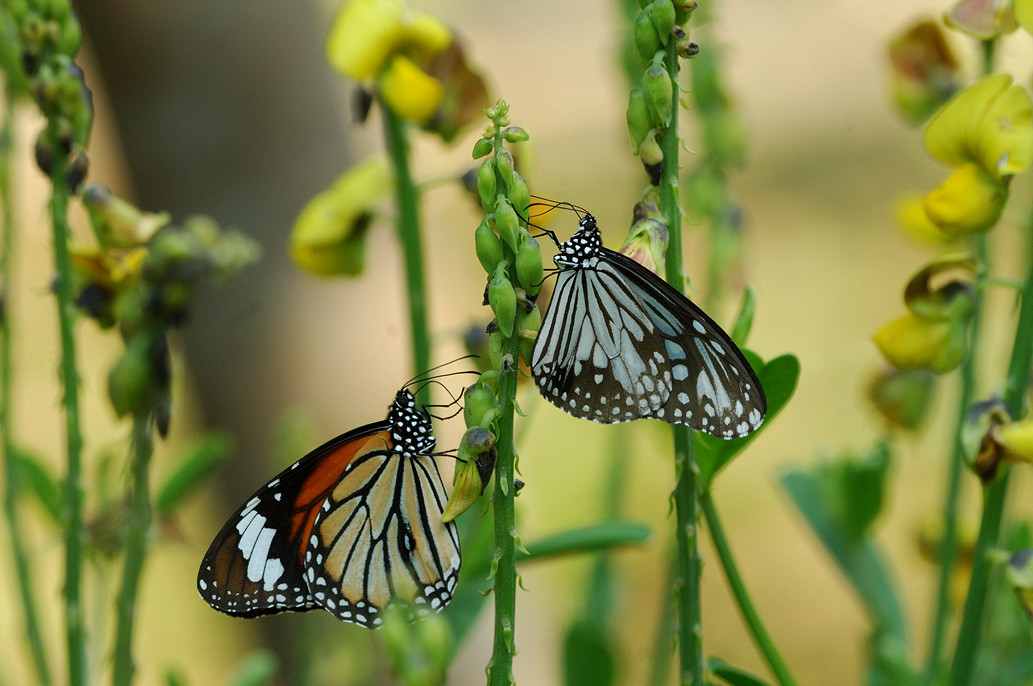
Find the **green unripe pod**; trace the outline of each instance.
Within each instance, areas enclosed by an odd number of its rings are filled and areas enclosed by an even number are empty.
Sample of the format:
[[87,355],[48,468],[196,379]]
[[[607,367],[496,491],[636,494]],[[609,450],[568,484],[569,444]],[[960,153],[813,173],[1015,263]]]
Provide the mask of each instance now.
[[510,152],[504,149],[497,152],[495,157],[496,163],[500,178],[507,191],[513,179],[514,169],[514,162]]
[[639,150],[639,156],[651,181],[653,186],[659,186],[663,168],[663,152],[656,139],[654,130],[645,140]]
[[666,44],[670,39],[673,30],[676,24],[675,9],[672,0],[654,0],[648,10],[653,24],[662,43]]
[[509,263],[503,260],[496,268],[495,273],[488,287],[488,299],[497,321],[499,330],[507,339],[512,337],[515,323],[517,306],[516,299],[516,294],[507,272]]
[[478,379],[475,383],[468,387],[464,394],[464,419],[467,427],[488,426],[494,420],[497,413],[498,401],[490,386],[482,379]]
[[520,217],[526,216],[530,203],[530,193],[526,181],[518,172],[513,171],[513,179],[507,195],[511,205]]
[[494,148],[493,142],[491,139],[481,138],[475,144],[473,148],[473,153],[472,155],[474,159],[479,159],[487,155],[491,154]]
[[475,231],[475,248],[477,257],[485,271],[492,275],[503,258],[503,249],[501,241],[489,225],[487,219],[483,219]]
[[508,199],[501,195],[496,198],[495,209],[495,226],[501,239],[515,254],[519,246],[519,236],[520,230],[519,219]]
[[544,274],[540,245],[538,241],[525,232],[522,232],[520,245],[516,255],[516,272],[519,283],[527,293],[533,296],[537,294],[540,289]]
[[519,127],[511,126],[503,130],[503,138],[510,143],[519,143],[529,140],[529,135],[526,130]]
[[630,90],[626,117],[628,129],[632,144],[632,152],[637,155],[640,145],[654,126],[642,87],[637,85]]
[[505,343],[505,339],[500,331],[494,330],[489,334],[488,351],[488,355],[492,368],[497,370],[502,368],[502,364],[505,353],[504,347]]
[[144,412],[148,406],[155,381],[147,348],[147,341],[145,335],[134,339],[122,354],[108,375],[108,394],[117,416],[122,417],[129,413],[138,414]]
[[644,75],[642,81],[642,89],[646,103],[656,125],[666,127],[670,124],[673,104],[673,84],[669,74],[663,66],[661,59],[654,59]]
[[497,193],[497,182],[494,158],[490,158],[482,163],[477,172],[477,187],[482,206],[487,211],[491,211],[494,204]]
[[657,52],[663,47],[648,9],[639,13],[634,22],[633,31],[634,43],[639,56],[643,62],[649,62]]

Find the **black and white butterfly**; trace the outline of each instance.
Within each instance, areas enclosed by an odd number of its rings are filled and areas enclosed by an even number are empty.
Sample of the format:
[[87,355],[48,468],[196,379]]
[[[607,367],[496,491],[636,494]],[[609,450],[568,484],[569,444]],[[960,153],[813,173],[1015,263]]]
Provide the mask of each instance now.
[[552,203],[575,210],[580,218],[578,231],[563,244],[547,231],[560,250],[553,258],[558,270],[558,279],[533,351],[530,369],[538,389],[547,400],[572,416],[604,423],[623,422],[646,417],[689,426],[722,439],[748,436],[762,424],[767,409],[765,394],[756,375],[738,347],[717,324],[676,289],[632,259],[604,247],[593,215],[569,203]]

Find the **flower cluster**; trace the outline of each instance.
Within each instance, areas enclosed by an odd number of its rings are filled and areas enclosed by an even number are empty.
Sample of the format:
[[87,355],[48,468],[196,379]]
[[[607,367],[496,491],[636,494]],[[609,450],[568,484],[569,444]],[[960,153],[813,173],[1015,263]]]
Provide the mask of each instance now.
[[438,134],[446,141],[451,141],[463,125],[473,120],[487,103],[487,91],[483,80],[467,62],[461,45],[449,27],[431,14],[407,10],[400,0],[351,0],[337,15],[328,37],[327,52],[329,63],[343,74],[360,82],[373,84],[381,103],[399,116]]

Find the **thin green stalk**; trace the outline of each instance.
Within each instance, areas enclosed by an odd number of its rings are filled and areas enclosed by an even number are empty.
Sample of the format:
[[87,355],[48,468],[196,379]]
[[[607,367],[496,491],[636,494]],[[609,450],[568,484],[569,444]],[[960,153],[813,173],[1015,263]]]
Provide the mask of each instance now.
[[153,450],[153,423],[149,412],[141,416],[134,416],[132,435],[132,491],[126,531],[125,554],[122,585],[116,600],[116,633],[113,660],[113,686],[129,686],[133,679],[135,667],[132,651],[132,641],[139,585],[147,552],[152,515],[149,476],[150,463]]
[[[68,162],[62,155],[55,155],[50,172],[50,179],[53,190],[50,203],[52,222],[56,279],[54,288],[57,302],[61,349],[60,376],[63,386],[62,402],[65,416],[66,448],[66,479],[63,491],[63,515],[65,530],[65,578],[64,591],[69,680],[70,686],[83,686],[87,680],[86,635],[82,602],[82,587],[84,532],[83,522],[82,437],[80,428],[79,383],[74,327],[76,315],[72,285],[73,274],[69,254],[70,229],[67,217],[69,195],[66,178]],[[52,123],[44,135],[49,137],[51,150],[62,150],[58,135]]]
[[[698,503],[697,470],[694,459],[692,429],[676,424],[673,428],[676,478],[674,494],[679,567],[676,583],[680,673],[679,684],[703,685],[702,630],[700,591],[700,562],[697,544]],[[663,152],[663,168],[659,190],[661,207],[669,232],[669,243],[666,265],[666,277],[679,291],[684,292],[684,279],[682,265],[682,211],[680,206],[678,117],[680,105],[678,82],[679,59],[675,42],[670,40],[665,50],[665,66],[675,88],[670,123],[661,133],[660,146]]]
[[[498,393],[500,414],[497,425],[497,460],[495,466],[495,489],[492,497],[493,503],[495,550],[493,560],[495,568],[493,592],[495,603],[495,618],[493,652],[488,668],[488,683],[492,686],[508,686],[515,683],[512,668],[515,646],[514,640],[516,605],[516,540],[514,490],[515,465],[514,428],[514,399],[516,391],[518,370],[513,366],[499,374]],[[505,352],[518,359],[520,338],[515,336],[507,341]]]
[[409,162],[409,145],[406,136],[407,127],[404,121],[396,115],[387,107],[382,107],[386,144],[394,178],[398,212],[397,225],[403,248],[407,283],[407,300],[409,308],[414,374],[422,373],[430,368],[430,339],[427,320],[426,289],[423,268],[423,255],[418,206],[418,191],[410,173]]
[[10,177],[14,92],[9,87],[5,96],[4,120],[0,132],[0,204],[2,208],[2,246],[0,256],[0,430],[4,460],[4,510],[25,624],[26,638],[39,683],[48,686],[52,683],[36,609],[27,552],[22,536],[17,503],[18,495],[15,490],[12,460],[16,449],[13,436],[14,421],[11,402],[14,379],[11,322],[7,310],[14,280],[13,270],[14,226]]
[[[1003,467],[1001,474],[984,488],[984,502],[979,535],[974,553],[972,573],[948,681],[948,686],[965,686],[970,683],[980,642],[994,564],[990,554],[999,542],[1009,478],[1007,467]],[[1026,231],[1026,263],[1028,271],[1021,295],[1020,312],[1003,398],[1015,417],[1022,417],[1024,410],[1026,389],[1033,361],[1033,215]]]
[[[670,599],[667,595],[663,593],[651,654],[649,679],[647,683],[651,686],[667,686],[669,682],[670,659],[673,647],[672,640],[674,632],[674,614],[671,610]],[[668,550],[666,557],[666,573],[663,588],[673,588],[677,574],[677,566],[674,555]]]
[[[943,533],[940,545],[938,578],[925,679],[928,684],[936,683],[941,672],[946,633],[946,626],[950,611],[950,592],[957,549],[957,530],[960,489],[964,466],[965,449],[962,440],[962,434],[975,392],[975,378],[982,320],[982,284],[977,283],[975,290],[976,299],[974,312],[970,325],[968,352],[960,367],[960,386],[952,454],[945,494],[943,518]],[[986,273],[988,256],[986,234],[979,234],[975,240],[976,258],[982,266],[980,280],[983,281]]]
[[703,492],[700,497],[700,503],[725,576],[728,582],[744,620],[749,628],[755,643],[781,686],[796,686],[796,682],[773,642],[753,604],[737,566],[717,510],[708,492]]

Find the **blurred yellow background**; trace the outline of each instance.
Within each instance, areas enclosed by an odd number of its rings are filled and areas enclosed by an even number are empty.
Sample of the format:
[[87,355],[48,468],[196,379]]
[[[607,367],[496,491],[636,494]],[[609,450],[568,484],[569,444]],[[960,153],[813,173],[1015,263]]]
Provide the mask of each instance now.
[[[158,684],[173,665],[193,684],[222,683],[244,653],[259,645],[260,622],[287,631],[339,632],[342,652],[359,661],[369,636],[317,615],[243,621],[211,611],[194,591],[197,564],[225,517],[290,458],[275,454],[275,422],[295,411],[310,419],[315,443],[383,416],[396,388],[411,376],[400,253],[385,223],[371,234],[366,274],[348,281],[319,281],[291,270],[284,251],[291,220],[304,201],[381,143],[375,115],[364,127],[353,126],[347,111],[352,85],[334,77],[322,61],[322,43],[335,3],[301,7],[197,1],[177,7],[128,7],[114,1],[83,9],[88,41],[81,63],[97,100],[90,178],[130,197],[148,187],[145,209],[208,214],[247,233],[261,223],[266,265],[220,292],[208,292],[181,341],[188,368],[180,368],[170,448],[157,457],[156,478],[168,472],[168,457],[202,426],[230,426],[239,438],[231,488],[212,486],[152,548],[139,606],[139,684]],[[936,252],[905,239],[891,218],[897,195],[934,186],[944,171],[922,151],[919,133],[901,123],[889,106],[885,45],[889,37],[915,19],[944,11],[943,2],[716,2],[714,25],[692,37],[706,50],[722,50],[726,80],[748,128],[748,164],[731,182],[745,213],[746,280],[758,290],[758,309],[749,346],[768,358],[790,351],[802,360],[800,387],[788,408],[718,480],[714,496],[759,611],[801,684],[860,684],[869,627],[860,604],[777,484],[779,470],[870,443],[882,430],[864,398],[865,383],[881,364],[869,337],[878,326],[902,313],[905,280]],[[589,207],[612,248],[620,243],[646,179],[628,150],[615,3],[412,2],[456,27],[496,95],[510,102],[513,122],[530,132],[535,158],[524,170],[537,193]],[[649,422],[609,428],[571,420],[525,387],[520,404],[533,416],[520,450],[524,489],[516,503],[524,542],[601,517],[601,484],[619,431],[631,446],[622,513],[655,529],[648,546],[616,553],[620,593],[615,631],[622,651],[620,684],[642,683],[649,669],[652,631],[663,597],[673,469],[666,428]],[[58,414],[57,355],[44,179],[31,161],[31,143],[40,123],[22,112],[17,138],[18,291],[9,300],[16,335],[18,440],[61,466],[62,432]],[[936,401],[937,419],[920,438],[901,445],[879,534],[910,613],[914,655],[923,655],[935,574],[916,552],[916,530],[939,509],[954,385],[948,378]],[[428,189],[423,210],[435,361],[460,356],[460,333],[489,316],[480,304],[484,278],[470,248],[477,210],[454,184]],[[584,601],[587,559],[528,565],[518,597],[517,682],[545,686],[560,683],[559,661],[565,626]],[[88,460],[127,446],[128,425],[114,420],[104,392],[105,374],[117,351],[116,339],[83,321],[80,333]],[[704,653],[766,674],[733,606],[709,543],[704,542]],[[61,539],[52,529],[32,521],[30,539],[44,619],[56,665],[63,664],[60,636]],[[418,180],[454,176],[468,170],[474,131],[449,150],[421,137],[413,149]],[[1007,360],[1010,297],[994,295],[986,333],[992,350],[981,393],[992,392]],[[491,645],[490,609],[452,667],[450,684],[481,683]],[[5,662],[23,646],[10,565],[0,565],[7,611],[0,615]],[[1000,58],[1022,84],[1028,82],[1032,40],[1018,34],[1003,42]],[[1012,214],[996,232],[995,263],[1009,277],[1022,216]],[[147,43],[135,53],[121,44],[119,32],[154,31],[157,26],[192,39],[182,44]],[[702,296],[701,234],[689,227],[686,260]],[[111,636],[110,608],[93,603],[86,612],[95,639]],[[135,128],[130,141],[125,119],[187,117],[178,127]],[[459,421],[438,428],[440,446],[455,445]],[[974,53],[959,35],[951,39],[976,75]],[[728,325],[737,305],[730,301],[712,316]],[[108,670],[106,651],[90,655],[97,675]],[[116,579],[93,576],[91,600]],[[964,502],[967,516],[976,516],[975,489]],[[79,236],[89,236],[81,212],[76,218]],[[694,129],[687,123],[685,143],[694,148]],[[213,80],[207,69],[225,73],[225,85]],[[337,673],[323,683],[352,683]],[[238,110],[215,106],[236,99]],[[240,129],[264,134],[241,139]],[[1029,485],[1022,474],[1014,493]]]

